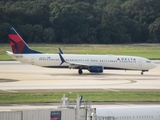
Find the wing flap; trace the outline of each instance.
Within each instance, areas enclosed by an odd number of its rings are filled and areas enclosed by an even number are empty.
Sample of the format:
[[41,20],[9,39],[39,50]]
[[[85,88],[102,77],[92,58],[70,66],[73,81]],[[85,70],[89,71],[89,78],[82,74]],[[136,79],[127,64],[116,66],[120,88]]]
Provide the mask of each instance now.
[[80,63],[70,62],[65,62],[69,64],[70,64],[70,68],[89,68],[90,65],[88,64]]

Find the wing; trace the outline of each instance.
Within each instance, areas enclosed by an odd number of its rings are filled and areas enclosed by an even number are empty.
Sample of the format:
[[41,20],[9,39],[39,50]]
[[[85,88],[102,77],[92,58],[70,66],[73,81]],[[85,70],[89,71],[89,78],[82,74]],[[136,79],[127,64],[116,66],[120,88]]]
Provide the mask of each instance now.
[[60,66],[61,65],[64,63],[66,63],[70,65],[69,68],[84,68],[88,69],[91,65],[82,63],[75,62],[71,62],[65,61],[65,60],[61,54],[59,53],[60,58],[62,62],[61,62]]

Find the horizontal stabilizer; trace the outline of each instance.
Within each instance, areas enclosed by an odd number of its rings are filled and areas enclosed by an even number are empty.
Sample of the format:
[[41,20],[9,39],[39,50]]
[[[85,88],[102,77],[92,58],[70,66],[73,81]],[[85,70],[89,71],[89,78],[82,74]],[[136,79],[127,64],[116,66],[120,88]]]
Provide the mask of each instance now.
[[13,52],[7,51],[6,51],[8,55],[10,55],[12,57],[22,57],[22,55],[20,54],[14,54]]

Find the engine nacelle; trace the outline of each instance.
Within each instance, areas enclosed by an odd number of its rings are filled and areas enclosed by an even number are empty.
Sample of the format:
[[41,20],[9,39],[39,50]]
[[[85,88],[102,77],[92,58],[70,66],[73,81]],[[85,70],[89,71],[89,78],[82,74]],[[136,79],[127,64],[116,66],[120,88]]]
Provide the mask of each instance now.
[[91,72],[95,72],[99,73],[103,72],[103,66],[90,66],[88,70]]

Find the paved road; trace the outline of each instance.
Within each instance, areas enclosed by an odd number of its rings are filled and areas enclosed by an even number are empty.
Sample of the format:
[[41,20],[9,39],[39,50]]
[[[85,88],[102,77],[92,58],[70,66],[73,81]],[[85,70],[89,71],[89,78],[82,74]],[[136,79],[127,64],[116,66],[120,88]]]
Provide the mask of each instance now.
[[20,63],[16,61],[0,61],[0,91],[3,92],[14,92],[39,91],[43,92],[52,91],[83,91],[104,90],[114,91],[125,90],[145,90],[160,91],[160,61],[154,61],[158,64],[157,68],[153,69],[148,72],[144,73],[144,75],[140,75],[140,71],[134,71],[112,70],[105,70],[104,73],[98,74],[89,73],[88,71],[84,71],[84,74],[80,75],[77,72],[77,70],[61,69],[44,68],[25,64]]

